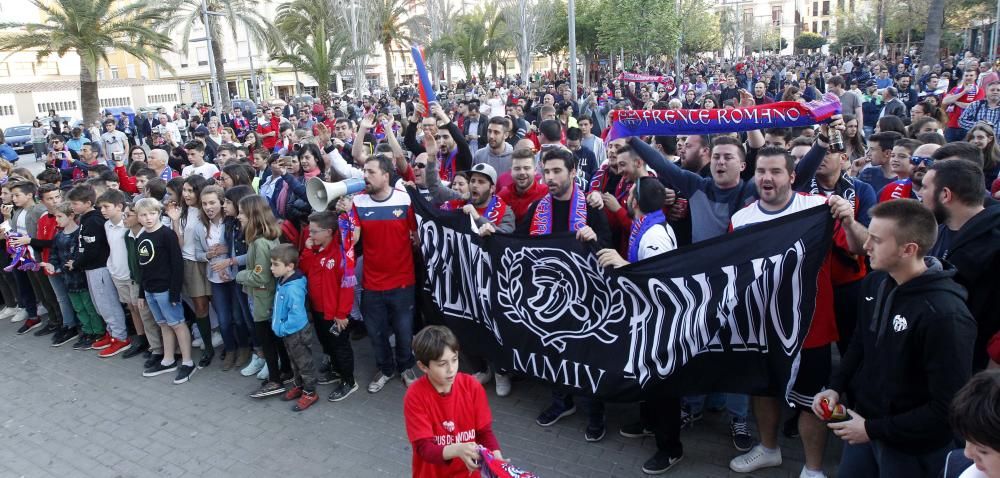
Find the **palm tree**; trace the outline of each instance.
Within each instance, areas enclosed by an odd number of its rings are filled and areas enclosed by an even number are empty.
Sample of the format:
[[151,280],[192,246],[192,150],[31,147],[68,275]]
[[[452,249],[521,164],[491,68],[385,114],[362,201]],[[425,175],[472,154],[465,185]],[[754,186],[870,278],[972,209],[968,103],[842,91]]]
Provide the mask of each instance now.
[[323,0],[295,0],[278,7],[274,24],[275,28],[270,37],[268,46],[270,55],[275,61],[288,64],[312,77],[317,82],[319,94],[324,104],[330,104],[331,98],[329,92],[334,72],[346,69],[353,55],[350,49],[351,40],[346,25]]
[[506,21],[497,3],[489,2],[481,5],[479,14],[484,22],[485,38],[485,54],[484,63],[489,63],[492,76],[496,77],[497,63],[506,63],[507,54],[513,47],[513,38],[507,27]]
[[944,18],[945,0],[931,0],[928,15],[928,21],[921,53],[921,63],[927,65],[932,65],[937,63],[939,59],[939,52]]
[[187,54],[192,27],[196,24],[203,24],[202,3],[208,7],[213,52],[216,74],[219,81],[219,88],[218,92],[224,107],[231,106],[230,94],[226,78],[222,45],[223,23],[227,28],[226,32],[236,39],[238,29],[244,28],[249,37],[248,39],[258,46],[265,45],[268,34],[268,22],[258,11],[261,7],[260,3],[265,3],[270,0],[259,2],[252,0],[165,0],[164,8],[172,12],[168,20],[161,24],[161,31],[169,33],[180,27],[180,36],[175,38],[182,43],[182,53]]
[[41,12],[44,23],[0,22],[0,50],[9,52],[36,51],[39,60],[54,54],[61,57],[72,51],[80,56],[81,108],[85,124],[92,124],[99,119],[99,103],[98,86],[95,73],[101,61],[108,62],[108,52],[115,50],[124,52],[142,61],[151,62],[168,70],[172,69],[162,57],[160,52],[170,49],[171,43],[168,37],[153,30],[152,26],[162,21],[167,13],[163,9],[155,8],[145,0],[120,1],[116,0],[27,0]]
[[393,91],[395,87],[392,52],[392,44],[408,45],[425,38],[429,22],[425,15],[409,15],[406,0],[370,0],[370,6],[372,10],[374,31],[376,32],[376,39],[381,44],[386,64],[386,69],[389,92]]

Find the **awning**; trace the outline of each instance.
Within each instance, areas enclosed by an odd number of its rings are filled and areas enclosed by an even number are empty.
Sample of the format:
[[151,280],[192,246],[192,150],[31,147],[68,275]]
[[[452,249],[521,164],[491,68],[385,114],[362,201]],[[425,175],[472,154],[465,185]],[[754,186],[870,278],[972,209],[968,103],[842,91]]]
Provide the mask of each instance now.
[[300,76],[301,82],[304,87],[318,87],[318,83],[315,80],[308,76]]
[[294,78],[282,78],[278,79],[272,78],[271,85],[276,87],[281,86],[295,86],[295,82]]

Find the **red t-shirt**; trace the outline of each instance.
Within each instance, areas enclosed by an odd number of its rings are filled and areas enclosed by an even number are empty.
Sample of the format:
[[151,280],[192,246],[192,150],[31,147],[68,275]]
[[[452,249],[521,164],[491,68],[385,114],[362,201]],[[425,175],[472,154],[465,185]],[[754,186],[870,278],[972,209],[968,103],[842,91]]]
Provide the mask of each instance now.
[[[536,181],[531,188],[522,195],[516,191],[516,187],[512,182],[501,190],[497,195],[506,202],[509,207],[511,207],[514,213],[516,222],[520,222],[528,211],[532,203],[544,197],[548,192],[548,187]],[[510,177],[510,173],[505,173],[506,177]]]
[[[58,231],[56,220],[54,215],[47,213],[39,218],[37,225],[36,239],[50,241],[52,240]],[[51,247],[46,247],[44,248],[40,248],[41,258],[41,262],[48,262],[51,254]]]
[[[948,116],[948,120],[947,127],[952,128],[959,128],[959,120],[964,108],[960,107],[955,104],[950,104],[946,109]],[[957,101],[965,103],[971,103],[985,98],[985,88],[974,86],[962,97]],[[948,94],[951,95],[956,94],[963,89],[961,85],[952,89]]]
[[391,195],[383,201],[377,201],[367,194],[360,194],[355,197],[352,212],[350,216],[355,228],[360,228],[364,259],[363,287],[368,290],[377,291],[385,291],[415,285],[415,279],[412,246],[410,233],[416,230],[416,222],[409,194],[399,189],[394,189]]
[[[278,135],[280,128],[280,121],[278,117],[271,116],[269,124],[263,125],[258,124],[256,131],[257,135],[261,137],[262,146],[270,152],[273,150],[278,141]],[[274,132],[275,136],[264,137],[263,135]]]
[[476,442],[489,449],[498,445],[484,441],[483,433],[476,433],[491,428],[492,418],[483,386],[470,375],[458,372],[450,393],[443,395],[436,391],[426,376],[422,376],[408,389],[404,399],[404,415],[408,439],[413,447],[412,476],[421,478],[434,477],[480,477],[478,470],[470,474],[461,459],[452,459],[445,466],[425,462],[417,453],[415,444],[420,440],[432,439],[435,445],[444,446],[456,443]]

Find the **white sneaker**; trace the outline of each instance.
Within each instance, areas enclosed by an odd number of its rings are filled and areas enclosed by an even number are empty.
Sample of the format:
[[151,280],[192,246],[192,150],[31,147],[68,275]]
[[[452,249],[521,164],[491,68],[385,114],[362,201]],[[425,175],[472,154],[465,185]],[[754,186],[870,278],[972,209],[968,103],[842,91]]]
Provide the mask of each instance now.
[[48,314],[48,310],[42,304],[38,304],[37,309],[37,317],[41,317]]
[[17,311],[17,307],[9,307],[5,306],[0,312],[0,320],[7,319],[14,315]]
[[204,351],[204,344],[203,340],[199,337],[192,339],[192,345],[191,343],[192,348],[200,348]]
[[257,355],[253,354],[250,361],[240,372],[242,376],[249,377],[259,373],[262,368],[266,365],[265,361]]
[[15,323],[23,321],[28,318],[28,314],[25,309],[19,308],[15,314],[11,316],[11,322]]
[[493,377],[492,371],[488,367],[485,372],[478,372],[474,374],[474,376],[478,382],[482,385],[488,384]]
[[218,348],[222,346],[223,344],[223,339],[218,331],[213,331],[212,334],[212,343],[214,348]]
[[732,471],[740,473],[749,473],[763,468],[780,466],[782,463],[782,458],[780,450],[773,452],[767,452],[762,445],[758,444],[748,452],[732,459],[729,466]]
[[401,377],[406,387],[409,388],[412,384],[416,382],[418,378],[412,368],[407,369],[401,373]]
[[265,362],[265,364],[257,374],[256,377],[260,380],[268,380],[269,378],[269,371],[267,366]]
[[495,373],[495,385],[496,393],[498,397],[504,397],[508,396],[511,392],[512,386],[510,377],[511,376],[499,373]]
[[808,470],[804,465],[800,473],[799,478],[828,478],[822,470],[818,471],[814,471]]

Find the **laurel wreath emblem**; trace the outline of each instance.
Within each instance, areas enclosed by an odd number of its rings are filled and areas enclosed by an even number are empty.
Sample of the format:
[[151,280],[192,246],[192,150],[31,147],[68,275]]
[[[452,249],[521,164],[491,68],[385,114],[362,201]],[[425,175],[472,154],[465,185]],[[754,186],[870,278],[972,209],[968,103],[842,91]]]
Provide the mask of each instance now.
[[[524,248],[519,250],[505,250],[498,273],[499,284],[507,285],[499,288],[497,299],[500,315],[514,323],[521,324],[538,336],[544,346],[552,346],[561,353],[565,350],[567,340],[593,337],[608,345],[618,338],[606,328],[624,319],[624,306],[620,289],[612,287],[592,254],[587,256],[552,248]],[[531,297],[525,297],[525,282],[532,284],[537,292]]]

